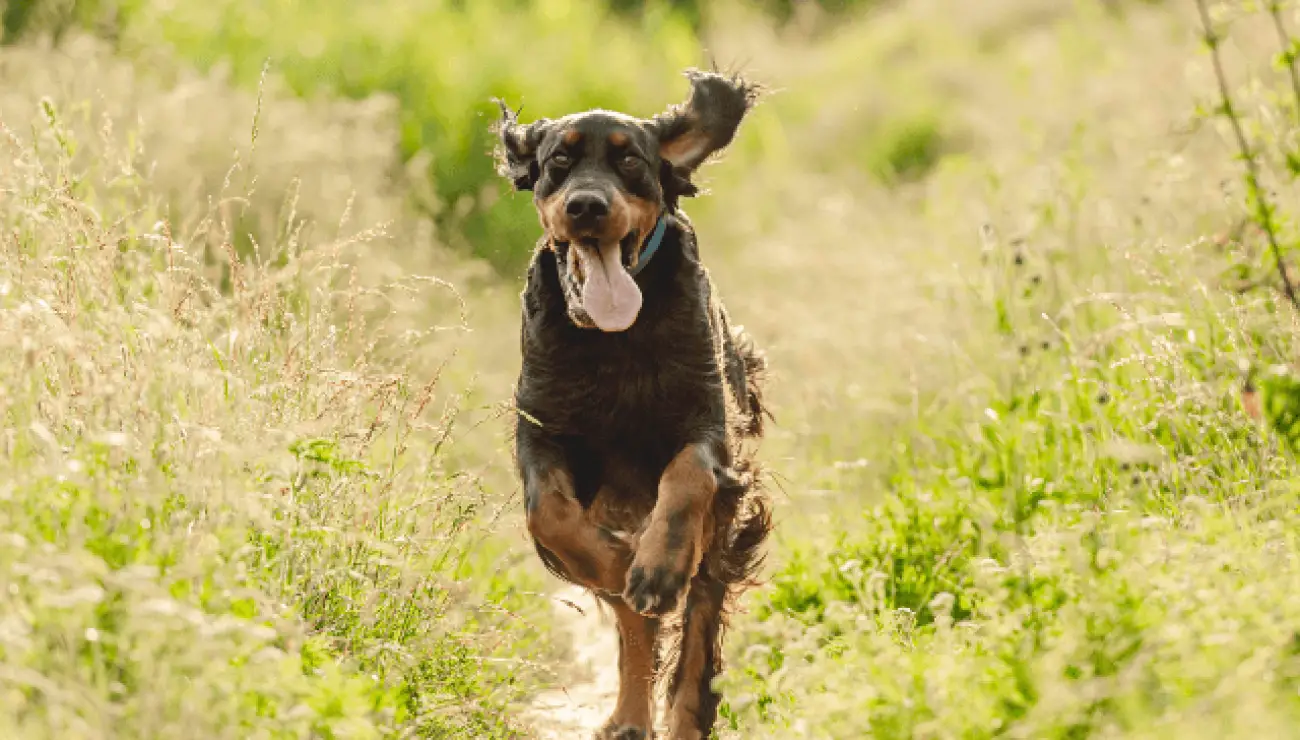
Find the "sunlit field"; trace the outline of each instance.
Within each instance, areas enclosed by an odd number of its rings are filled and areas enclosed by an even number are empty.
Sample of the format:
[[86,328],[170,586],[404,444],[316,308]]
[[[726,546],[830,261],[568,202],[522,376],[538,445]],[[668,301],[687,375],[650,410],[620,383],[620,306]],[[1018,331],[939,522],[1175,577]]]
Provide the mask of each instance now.
[[687,66],[737,67],[769,89],[724,158],[703,170],[708,193],[685,204],[729,313],[768,352],[773,422],[760,449],[778,520],[762,579],[731,619],[719,738],[1287,738],[1300,721],[1300,365],[1300,311],[1287,297],[1299,237],[1300,83],[1291,68],[1300,4],[1209,3],[1211,47],[1195,0],[1036,0],[716,3],[543,0],[317,2],[230,0],[0,1],[0,466],[0,738],[565,738],[536,698],[594,681],[563,603],[528,542],[510,454],[521,276],[540,228],[527,194],[511,194],[490,160],[493,96],[524,106],[524,120],[601,106],[648,117],[685,96]]

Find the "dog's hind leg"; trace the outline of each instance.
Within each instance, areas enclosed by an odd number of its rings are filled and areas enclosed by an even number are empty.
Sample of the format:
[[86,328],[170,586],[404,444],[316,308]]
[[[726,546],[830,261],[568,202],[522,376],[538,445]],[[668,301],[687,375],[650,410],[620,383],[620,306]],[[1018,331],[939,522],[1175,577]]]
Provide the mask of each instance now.
[[668,686],[668,716],[669,740],[704,740],[711,737],[721,697],[712,687],[712,681],[722,670],[721,646],[724,602],[727,594],[727,585],[709,575],[702,567],[691,583],[684,612],[677,661]]
[[654,685],[657,668],[657,645],[659,630],[659,619],[643,616],[632,610],[619,596],[603,596],[603,600],[612,608],[616,616],[619,635],[619,655],[618,662],[620,681],[616,706],[609,720],[597,734],[595,740],[648,740],[653,737],[654,711]]

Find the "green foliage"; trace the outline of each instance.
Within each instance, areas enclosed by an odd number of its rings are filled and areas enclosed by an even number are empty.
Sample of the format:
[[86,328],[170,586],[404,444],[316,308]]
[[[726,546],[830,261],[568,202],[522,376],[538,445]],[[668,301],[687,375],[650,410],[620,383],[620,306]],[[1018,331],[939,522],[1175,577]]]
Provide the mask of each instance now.
[[118,0],[68,0],[64,2],[45,0],[6,0],[0,3],[0,43],[13,43],[25,35],[47,33],[59,39],[72,28],[89,28],[110,36],[117,31],[118,13],[124,4]]
[[[813,0],[810,5],[831,16],[855,11],[859,11],[884,4],[884,0]],[[757,0],[753,4],[760,8],[779,22],[785,22],[790,20],[799,4],[797,0]],[[668,0],[665,4],[684,14],[698,24],[706,13],[707,4],[701,0]],[[609,7],[623,13],[642,12],[655,4],[644,0],[607,0]]]
[[[596,0],[493,0],[468,4],[449,0],[388,0],[376,3],[220,0],[215,2],[131,0],[65,4],[35,1],[17,4],[10,37],[76,25],[111,26],[122,47],[144,57],[163,39],[181,58],[202,68],[228,68],[236,81],[249,89],[259,84],[266,68],[305,98],[392,96],[399,106],[400,153],[410,170],[428,179],[415,202],[436,219],[443,239],[483,257],[508,274],[517,270],[531,252],[538,233],[529,194],[513,194],[493,170],[491,124],[500,114],[490,100],[496,96],[525,109],[525,118],[561,115],[598,106],[649,116],[686,94],[680,70],[707,63],[697,31],[703,10],[693,2],[625,3]],[[860,152],[851,164],[887,182],[913,180],[927,173],[945,152],[950,135],[934,112],[902,117],[883,112],[827,144],[838,163],[846,146]],[[760,117],[746,126],[745,141],[772,144],[782,135],[777,121]],[[876,4],[871,2],[823,2],[821,8],[835,14]],[[760,5],[777,19],[788,18],[794,6],[787,1]],[[789,106],[797,116],[821,106],[820,93]]]
[[1263,400],[1262,411],[1270,427],[1293,449],[1300,449],[1300,380],[1287,366],[1275,366],[1267,372],[1259,384]]
[[475,253],[503,267],[517,268],[536,242],[536,220],[528,195],[508,195],[489,155],[494,143],[489,127],[499,116],[493,96],[525,107],[527,117],[559,116],[576,109],[607,107],[649,116],[686,93],[678,75],[683,68],[700,64],[694,32],[681,15],[662,9],[647,10],[635,25],[610,18],[598,0],[553,0],[531,3],[508,1],[462,3],[439,0],[368,3],[280,0],[264,3],[225,0],[198,2],[183,0],[161,9],[146,4],[132,14],[133,38],[144,44],[163,37],[185,58],[204,67],[228,62],[237,81],[256,85],[265,61],[298,95],[361,98],[377,94],[393,95],[400,105],[401,149],[405,158],[427,164],[436,202],[429,203],[448,238],[465,241]]
[[916,179],[925,175],[937,164],[943,152],[944,140],[937,118],[932,116],[924,116],[911,119],[889,121],[883,131],[872,140],[871,148],[866,155],[865,169],[886,182]]
[[462,243],[500,267],[518,269],[536,241],[536,220],[528,194],[513,196],[494,171],[490,126],[499,116],[494,96],[525,107],[528,117],[557,116],[579,109],[606,107],[648,116],[685,96],[679,74],[684,68],[704,64],[690,21],[669,7],[656,5],[632,17],[614,18],[599,0],[492,1],[468,3],[440,0],[365,3],[282,0],[264,3],[231,0],[154,3],[147,0],[126,0],[117,3],[60,5],[40,2],[13,4],[11,37],[53,27],[64,28],[80,20],[110,15],[121,28],[125,47],[144,51],[165,39],[182,58],[203,68],[227,64],[237,82],[256,87],[267,63],[298,95],[357,98],[389,94],[400,104],[400,147],[403,158],[427,170],[432,196],[421,203],[436,217],[445,238]]

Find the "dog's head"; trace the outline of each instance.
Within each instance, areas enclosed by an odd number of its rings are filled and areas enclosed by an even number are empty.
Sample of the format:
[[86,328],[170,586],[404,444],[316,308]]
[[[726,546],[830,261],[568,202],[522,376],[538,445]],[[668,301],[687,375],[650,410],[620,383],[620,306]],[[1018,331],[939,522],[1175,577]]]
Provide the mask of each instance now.
[[693,70],[685,73],[693,87],[688,101],[648,120],[600,109],[522,125],[503,102],[499,125],[498,169],[519,190],[531,190],[549,247],[555,251],[570,317],[579,326],[615,332],[630,328],[640,311],[642,295],[633,277],[647,240],[666,211],[675,208],[678,199],[697,193],[690,177],[705,160],[731,142],[742,118],[757,99],[758,87],[737,77]]

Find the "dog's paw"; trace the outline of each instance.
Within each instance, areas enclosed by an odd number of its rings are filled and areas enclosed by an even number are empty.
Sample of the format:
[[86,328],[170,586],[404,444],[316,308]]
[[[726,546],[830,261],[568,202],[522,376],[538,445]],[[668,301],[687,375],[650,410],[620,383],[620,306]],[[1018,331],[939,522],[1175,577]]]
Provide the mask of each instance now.
[[634,566],[628,573],[627,585],[623,597],[628,604],[639,613],[648,616],[661,616],[672,612],[680,602],[686,590],[687,578],[685,570],[669,570],[661,566],[656,567],[648,574],[643,567]]
[[609,722],[593,736],[593,740],[653,740],[654,736],[650,729],[642,727]]
[[630,607],[639,613],[649,616],[659,616],[672,612],[681,602],[686,592],[691,575],[699,560],[697,539],[690,535],[691,522],[673,522],[662,526],[652,525],[641,537],[627,576],[623,597]]

